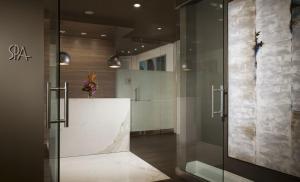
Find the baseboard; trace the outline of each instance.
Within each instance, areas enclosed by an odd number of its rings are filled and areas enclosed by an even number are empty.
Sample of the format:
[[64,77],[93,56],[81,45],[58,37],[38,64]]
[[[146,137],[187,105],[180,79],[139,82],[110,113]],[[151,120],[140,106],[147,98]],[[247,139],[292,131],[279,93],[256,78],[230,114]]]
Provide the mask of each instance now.
[[130,132],[130,136],[141,136],[154,135],[169,134],[175,134],[174,129],[162,129],[160,130],[154,130],[138,131],[134,131]]

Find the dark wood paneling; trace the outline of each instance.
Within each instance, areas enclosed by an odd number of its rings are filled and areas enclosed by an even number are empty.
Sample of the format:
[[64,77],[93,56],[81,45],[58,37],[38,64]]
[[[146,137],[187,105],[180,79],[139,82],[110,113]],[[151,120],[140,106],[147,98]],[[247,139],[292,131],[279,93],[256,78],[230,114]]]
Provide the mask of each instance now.
[[83,81],[87,79],[87,75],[91,72],[95,72],[97,75],[97,92],[95,96],[97,98],[111,98],[115,97],[115,90],[116,70],[108,68],[107,63],[108,58],[113,55],[113,51],[114,49],[112,41],[108,40],[96,39],[85,38],[79,37],[63,36],[61,39],[61,51],[67,52],[71,57],[71,61],[70,65],[66,66],[61,66],[61,84],[65,81],[69,82],[69,86],[70,90],[69,96],[72,98],[88,98],[88,93],[81,90],[83,85]]

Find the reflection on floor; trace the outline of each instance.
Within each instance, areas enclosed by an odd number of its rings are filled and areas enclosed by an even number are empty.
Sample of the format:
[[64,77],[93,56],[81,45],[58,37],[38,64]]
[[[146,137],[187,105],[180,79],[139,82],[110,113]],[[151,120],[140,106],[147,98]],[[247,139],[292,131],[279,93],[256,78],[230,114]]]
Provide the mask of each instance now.
[[61,158],[61,182],[126,182],[147,182],[158,181],[162,180],[169,179],[169,177],[138,157],[134,154],[130,152],[122,152],[120,153],[116,153],[95,155],[75,157]]
[[197,176],[201,177],[201,178],[211,182],[254,182],[252,181],[247,179],[229,172],[228,171],[224,171],[220,169],[210,165],[203,163],[199,161],[190,161],[192,162],[188,162],[186,166],[186,171]]
[[132,152],[147,162],[161,171],[173,179],[166,181],[181,182],[184,181],[175,175],[175,171],[176,165],[177,167],[176,160],[177,156],[176,149],[177,151],[176,142],[176,134],[161,134],[157,135],[135,136],[130,137],[130,151]]

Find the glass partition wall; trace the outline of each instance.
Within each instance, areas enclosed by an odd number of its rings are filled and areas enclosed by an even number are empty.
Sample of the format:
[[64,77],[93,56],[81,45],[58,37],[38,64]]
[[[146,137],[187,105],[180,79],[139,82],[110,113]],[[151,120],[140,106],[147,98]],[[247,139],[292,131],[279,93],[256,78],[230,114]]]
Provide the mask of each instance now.
[[176,122],[176,91],[175,72],[159,71],[131,70],[122,69],[117,71],[116,97],[121,98],[131,98],[131,132],[161,131],[162,132],[167,130],[174,129],[174,125]]
[[207,180],[205,181],[219,182],[223,181],[223,100],[224,93],[223,84],[223,0],[217,0],[213,2],[209,0],[195,1],[181,8],[180,16],[181,28],[180,34],[181,50],[180,68],[178,70],[180,81],[180,87],[178,90],[180,96],[179,101],[180,132],[178,142],[178,167],[183,171],[197,178]]
[[177,132],[177,112],[176,71],[176,65],[174,61],[177,57],[175,56],[178,51],[176,45],[178,45],[179,41],[176,42],[164,43],[156,45],[158,47],[147,52],[131,56],[121,56],[122,65],[121,69],[118,69],[116,73],[116,98],[131,98],[131,127],[130,131],[133,136],[159,134],[164,133],[173,134]]

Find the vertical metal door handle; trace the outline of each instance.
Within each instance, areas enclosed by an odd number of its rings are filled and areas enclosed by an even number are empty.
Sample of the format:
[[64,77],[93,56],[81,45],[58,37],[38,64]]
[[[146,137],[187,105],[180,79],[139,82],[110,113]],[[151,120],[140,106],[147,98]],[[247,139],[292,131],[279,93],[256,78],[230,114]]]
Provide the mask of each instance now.
[[[215,114],[220,114],[221,117],[223,117],[224,99],[223,101],[224,97],[224,89],[223,84],[222,86],[221,84],[219,89],[215,89],[214,86],[215,85],[212,85],[211,90],[211,106],[212,104],[211,112],[211,116],[213,119]],[[220,110],[218,111],[214,111],[214,93],[216,92],[220,92]]]
[[214,90],[214,85],[212,85],[211,88],[211,108],[212,106],[211,111],[211,117],[214,118],[214,94],[215,88]]
[[138,101],[138,88],[136,88],[134,89],[135,97],[135,101]]
[[65,82],[64,87],[64,125],[65,127],[69,127],[69,104],[68,89],[68,84],[69,83]]
[[[46,127],[49,128],[51,123],[64,123],[65,128],[66,127],[69,127],[69,105],[68,88],[68,83],[66,82],[64,83],[64,87],[62,88],[51,88],[49,82],[47,82],[47,86],[46,110]],[[59,90],[64,90],[64,119],[58,119],[57,121],[53,121],[49,118],[51,118],[51,99],[51,91],[61,91]]]
[[50,84],[51,83],[47,82],[46,91],[46,128],[50,128],[50,122],[49,124],[50,120],[50,111],[49,111],[51,107],[49,104],[50,104],[50,96],[51,98],[50,91]]
[[224,115],[224,89],[223,85],[220,85],[220,100],[221,98],[220,103],[220,117],[223,117]]

